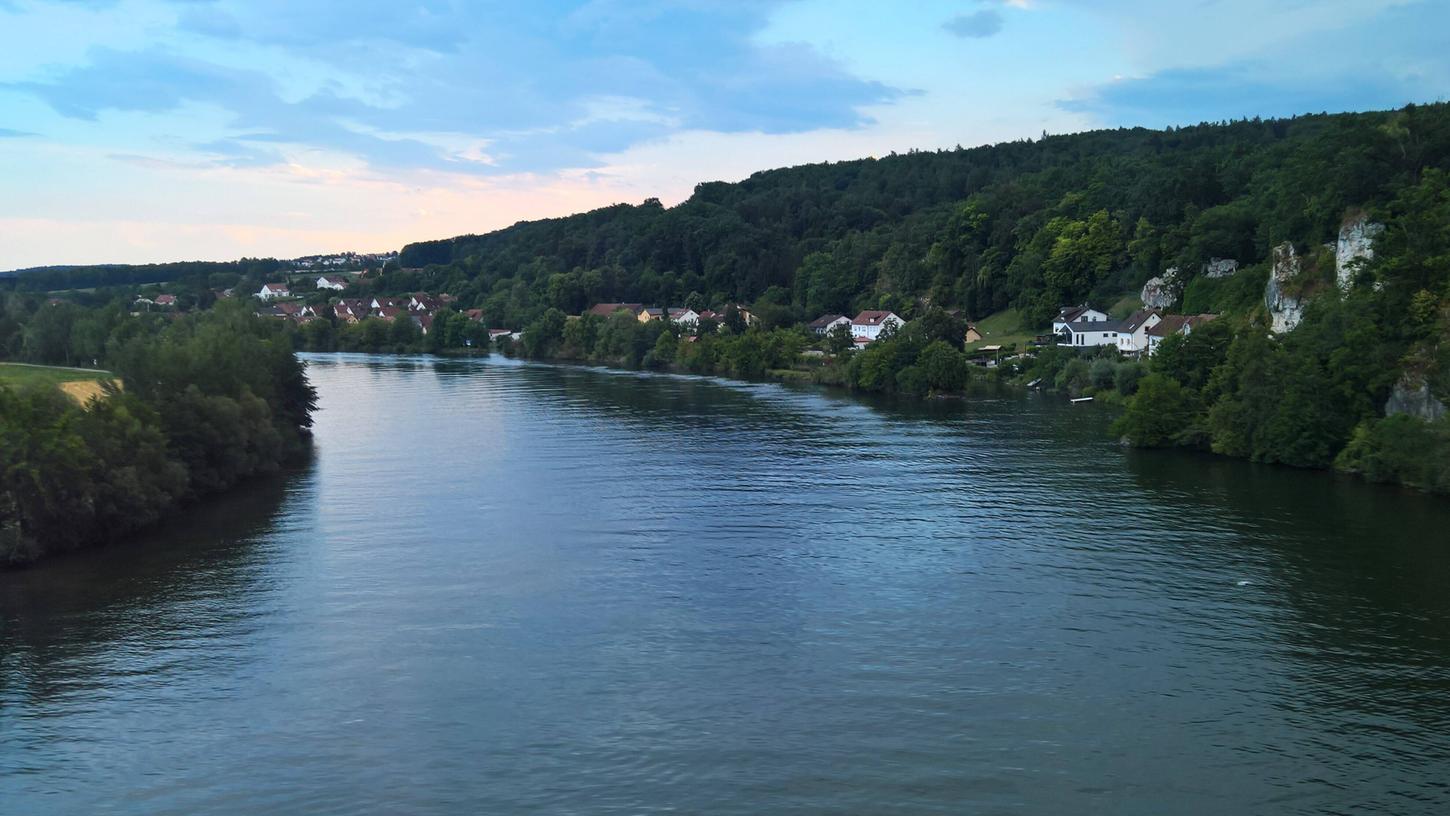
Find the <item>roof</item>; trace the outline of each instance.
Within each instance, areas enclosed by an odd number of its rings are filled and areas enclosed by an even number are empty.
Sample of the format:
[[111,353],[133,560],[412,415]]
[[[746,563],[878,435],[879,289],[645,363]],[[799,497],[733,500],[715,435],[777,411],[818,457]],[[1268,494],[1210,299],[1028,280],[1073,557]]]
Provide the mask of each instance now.
[[1075,322],[1084,313],[1091,310],[1091,307],[1085,304],[1063,307],[1059,310],[1058,320],[1063,322],[1070,323]]
[[639,303],[627,303],[616,302],[612,303],[599,303],[589,309],[587,313],[597,315],[603,317],[608,317],[619,311],[624,310],[637,315],[643,309],[643,305]]
[[668,310],[669,316],[672,318],[680,317],[689,313],[693,313],[693,310],[686,307],[670,307]]
[[1152,316],[1157,315],[1161,316],[1161,312],[1157,309],[1141,309],[1132,313],[1123,323],[1123,331],[1128,332],[1133,332]]
[[175,295],[169,294],[163,294],[157,296],[155,299],[155,303],[162,305],[171,304],[175,303],[177,299]]
[[835,323],[840,320],[844,319],[844,316],[835,314],[825,314],[808,324],[809,328],[814,329],[823,328]]
[[892,311],[872,310],[863,311],[852,320],[853,325],[874,326],[880,325],[889,317],[894,318],[899,321],[900,319]]
[[1151,336],[1163,338],[1182,331],[1186,328],[1190,329],[1216,319],[1218,315],[1214,314],[1200,314],[1187,316],[1181,315],[1165,315],[1160,322],[1149,329],[1147,333]]
[[1065,326],[1065,330],[1073,333],[1118,332],[1124,331],[1124,321],[1088,321],[1070,322]]
[[263,288],[264,291],[280,292],[285,292],[289,290],[288,286],[286,284],[278,283],[264,283]]
[[348,279],[346,277],[337,275],[325,275],[320,278],[330,283],[337,283],[344,284],[348,283]]
[[639,310],[653,317],[663,316],[665,313],[664,309],[657,307],[647,307]]

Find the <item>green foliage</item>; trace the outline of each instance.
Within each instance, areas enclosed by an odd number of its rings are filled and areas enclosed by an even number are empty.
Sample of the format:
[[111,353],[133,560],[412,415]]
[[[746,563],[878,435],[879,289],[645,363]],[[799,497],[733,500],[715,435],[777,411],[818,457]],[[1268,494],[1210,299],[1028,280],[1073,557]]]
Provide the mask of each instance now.
[[1176,381],[1162,374],[1153,373],[1139,381],[1137,393],[1127,401],[1127,408],[1114,424],[1113,432],[1125,438],[1133,445],[1143,447],[1160,447],[1175,443],[1178,436],[1189,423],[1194,412],[1192,395]]
[[27,562],[50,552],[111,540],[155,521],[184,500],[227,488],[250,476],[273,469],[303,450],[316,398],[281,326],[249,315],[238,305],[173,322],[155,323],[139,318],[117,325],[106,344],[108,365],[124,380],[127,389],[81,407],[51,386],[36,385],[17,391],[0,384],[0,564]]
[[1399,483],[1420,489],[1442,493],[1450,493],[1450,420],[1442,419],[1432,423],[1406,415],[1397,415],[1380,420],[1369,419],[1356,427],[1349,443],[1335,460],[1335,466],[1344,471],[1356,473],[1372,481]]

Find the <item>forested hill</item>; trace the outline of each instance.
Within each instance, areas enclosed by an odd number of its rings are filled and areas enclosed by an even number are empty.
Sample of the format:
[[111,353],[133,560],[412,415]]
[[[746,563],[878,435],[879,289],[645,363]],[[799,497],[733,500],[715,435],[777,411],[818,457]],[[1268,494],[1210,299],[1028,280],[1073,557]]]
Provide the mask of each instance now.
[[1444,167],[1450,157],[1450,107],[1439,103],[1394,111],[1245,121],[1154,131],[1143,129],[1100,131],[973,148],[812,165],[758,173],[739,183],[701,183],[689,200],[668,210],[652,199],[639,206],[620,205],[564,218],[523,223],[492,233],[408,245],[399,257],[401,267],[441,266],[417,282],[451,291],[504,324],[524,324],[550,306],[572,314],[598,300],[680,303],[694,291],[709,303],[766,301],[784,320],[881,307],[908,312],[925,299],[978,318],[1014,305],[1039,322],[1064,303],[1113,298],[1173,266],[1192,272],[1214,257],[1235,259],[1246,267],[1267,259],[1270,247],[1287,240],[1306,247],[1332,240],[1347,210],[1380,208],[1419,179],[1425,167]]

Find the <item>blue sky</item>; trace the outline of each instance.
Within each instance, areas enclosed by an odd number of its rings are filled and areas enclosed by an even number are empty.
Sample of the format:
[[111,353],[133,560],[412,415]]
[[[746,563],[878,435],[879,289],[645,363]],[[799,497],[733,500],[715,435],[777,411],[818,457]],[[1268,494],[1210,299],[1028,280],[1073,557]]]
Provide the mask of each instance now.
[[253,0],[0,0],[0,269],[46,263],[145,261],[394,249],[411,240],[440,237],[653,196],[679,202],[699,180],[734,179],[768,167],[1124,125],[1160,126],[1248,116],[1390,107],[1442,99],[1450,92],[1450,4],[1439,0],[1156,0],[931,0],[894,4],[848,0],[536,0],[532,2]]

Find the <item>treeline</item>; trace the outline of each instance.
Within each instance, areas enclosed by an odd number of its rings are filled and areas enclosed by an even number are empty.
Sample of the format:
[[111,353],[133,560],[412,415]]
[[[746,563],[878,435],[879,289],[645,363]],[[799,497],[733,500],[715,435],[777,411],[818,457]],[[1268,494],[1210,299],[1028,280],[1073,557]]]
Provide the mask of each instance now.
[[961,308],[970,320],[1016,306],[1036,325],[1065,303],[1113,298],[1172,266],[1191,274],[1214,256],[1249,264],[1268,257],[1269,248],[1287,239],[1310,247],[1332,239],[1347,208],[1382,206],[1429,166],[1441,166],[1450,154],[1450,107],[1437,104],[1387,112],[1244,121],[1156,131],[1140,129],[1092,132],[982,147],[805,166],[759,173],[737,184],[701,183],[691,198],[677,207],[619,205],[565,218],[523,223],[493,233],[408,245],[383,287],[391,291],[448,291],[465,307],[484,308],[496,325],[526,325],[551,307],[572,315],[599,300],[678,304],[695,292],[708,303],[747,302],[783,326],[829,312],[850,314],[864,308],[889,308],[911,319],[919,302]]
[[[806,380],[875,393],[897,393],[920,396],[961,392],[980,370],[971,366],[962,350],[964,322],[939,310],[929,310],[897,332],[888,327],[864,352],[848,353],[854,345],[848,332],[837,332],[823,341],[800,327],[759,328],[728,319],[722,327],[708,321],[691,329],[660,320],[642,323],[626,310],[606,318],[591,314],[572,318],[553,308],[523,330],[519,344],[504,346],[507,352],[538,359],[565,359],[632,368],[660,369],[752,379],[773,378]],[[802,357],[803,350],[823,344],[815,356]]]
[[163,283],[174,283],[200,289],[225,289],[237,285],[244,279],[256,282],[259,289],[261,281],[284,270],[285,264],[275,259],[244,258],[236,261],[222,262],[195,261],[137,265],[115,264],[39,267],[17,271],[0,282],[0,286],[22,292],[32,292],[119,287],[133,287]]
[[0,564],[26,563],[49,553],[110,541],[156,521],[177,506],[277,467],[306,450],[315,395],[282,327],[249,314],[243,304],[222,304],[208,312],[172,320],[147,316],[118,318],[119,310],[96,313],[69,311],[73,340],[47,347],[27,346],[36,362],[60,363],[93,352],[123,385],[83,407],[53,388],[0,389]]
[[406,315],[390,321],[379,318],[368,318],[352,323],[341,322],[329,317],[316,318],[289,330],[293,333],[297,349],[312,352],[402,353],[441,353],[468,348],[486,354],[489,346],[488,328],[480,322],[471,320],[461,313],[444,308],[431,315],[431,325],[426,333]]

